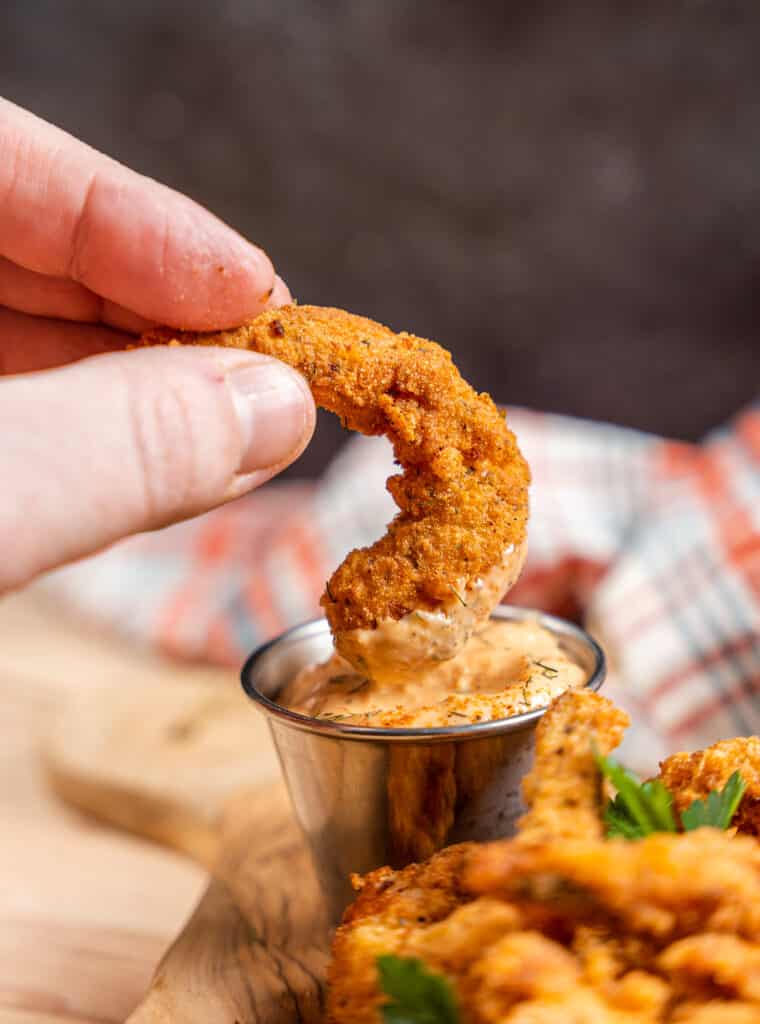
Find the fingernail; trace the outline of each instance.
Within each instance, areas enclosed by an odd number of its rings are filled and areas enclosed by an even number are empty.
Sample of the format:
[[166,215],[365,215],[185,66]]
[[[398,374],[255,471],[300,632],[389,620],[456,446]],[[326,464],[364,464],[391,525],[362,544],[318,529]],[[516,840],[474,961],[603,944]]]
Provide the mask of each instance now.
[[280,363],[268,361],[236,368],[227,374],[226,381],[231,392],[244,440],[243,454],[238,473],[249,473],[258,469],[267,469],[290,461],[303,445],[309,420],[308,401],[304,386],[294,371]]
[[293,300],[288,287],[279,275],[276,275],[271,294],[267,297],[267,308],[277,308],[292,303]]

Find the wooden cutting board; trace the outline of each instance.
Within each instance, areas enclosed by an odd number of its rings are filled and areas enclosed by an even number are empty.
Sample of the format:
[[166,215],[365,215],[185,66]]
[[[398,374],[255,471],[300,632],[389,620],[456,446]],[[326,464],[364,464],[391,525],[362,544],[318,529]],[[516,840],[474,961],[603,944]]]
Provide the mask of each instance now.
[[193,684],[164,687],[131,687],[128,691],[108,689],[66,706],[44,745],[43,756],[51,786],[64,800],[105,822],[157,840],[191,856],[209,869],[211,880],[201,902],[157,968],[148,992],[129,1020],[131,1024],[233,1024],[254,1021],[258,1024],[312,1023],[320,1020],[328,935],[316,882],[302,837],[292,817],[266,726],[237,690]]

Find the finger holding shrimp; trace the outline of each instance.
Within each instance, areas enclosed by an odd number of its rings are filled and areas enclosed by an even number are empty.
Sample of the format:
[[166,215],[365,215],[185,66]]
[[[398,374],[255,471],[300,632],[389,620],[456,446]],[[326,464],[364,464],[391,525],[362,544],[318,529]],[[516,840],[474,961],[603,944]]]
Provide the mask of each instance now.
[[293,305],[265,312],[241,328],[207,335],[157,329],[143,336],[146,344],[168,343],[218,345],[257,350],[284,361],[305,375],[317,403],[340,416],[346,427],[370,435],[386,434],[402,471],[388,480],[388,488],[400,510],[383,537],[370,546],[352,551],[328,581],[322,603],[340,653],[361,672],[381,681],[405,681],[432,663],[454,657],[518,577],[525,555],[529,471],[503,415],[488,395],[475,392],[461,377],[448,352],[432,341],[393,331],[371,320],[336,309]]

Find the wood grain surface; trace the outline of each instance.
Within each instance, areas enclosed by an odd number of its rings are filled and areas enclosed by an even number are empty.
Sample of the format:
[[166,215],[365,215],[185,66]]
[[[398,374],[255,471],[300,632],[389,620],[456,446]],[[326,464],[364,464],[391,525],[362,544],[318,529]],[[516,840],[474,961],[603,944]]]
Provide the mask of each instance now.
[[133,1024],[168,1024],[169,1020],[202,1024],[314,1022],[320,1019],[327,936],[318,889],[301,835],[294,823],[264,721],[249,707],[239,688],[198,681],[159,687],[136,683],[126,689],[109,687],[62,701],[42,745],[43,762],[52,789],[68,803],[105,823],[155,840],[189,856],[208,869],[212,879],[194,913],[160,963],[144,997],[130,1019]]
[[60,708],[75,694],[94,694],[109,688],[124,689],[138,681],[160,688],[181,680],[234,685],[234,673],[189,669],[148,657],[67,619],[36,589],[0,599],[0,876],[0,1021],[20,1024],[123,1021],[142,997],[159,959],[200,898],[207,881],[206,873],[188,858],[137,837],[105,829],[65,806],[49,792],[39,757],[40,741]]
[[219,832],[217,826],[225,801],[237,790],[279,778],[279,768],[265,723],[247,701],[238,685],[221,685],[217,682],[178,680],[167,686],[135,682],[128,688],[107,687],[91,693],[76,693],[61,705],[45,737],[41,753],[52,789],[64,800],[97,819],[185,852],[203,865],[211,868],[218,854]]
[[278,785],[255,791],[243,792],[227,806],[220,827],[220,853],[210,884],[198,908],[160,964],[144,1000],[130,1019],[130,1024],[167,1024],[181,1020],[190,1024],[229,1024],[234,1021],[261,1024],[317,1023],[321,1017],[327,934],[316,883],[302,838],[292,818],[285,789]]
[[[278,769],[265,726],[240,698],[235,672],[188,667],[149,657],[66,618],[36,589],[0,600],[0,681],[3,691],[0,737],[0,1020],[3,1024],[102,1024],[124,1020],[139,1005],[137,1020],[215,1020],[214,997],[225,1024],[234,1024],[229,1007],[239,1008],[238,1021],[309,1018],[318,1001],[316,983],[323,954],[310,942],[318,927],[308,895],[308,871],[280,789],[232,801],[232,825],[218,815],[233,793],[271,781]],[[133,833],[112,830],[66,806],[51,793],[44,767],[54,748],[60,752],[58,787],[78,806]],[[294,908],[282,913],[282,888],[267,871],[298,879]],[[159,836],[162,812],[175,808],[175,826],[160,837],[184,853],[141,839],[137,832]],[[231,837],[215,881],[188,855],[213,864],[223,835]],[[265,990],[248,991],[249,959],[270,982]],[[187,929],[162,962],[157,989],[149,986],[160,959],[191,916]],[[100,731],[103,709],[120,709],[109,734]],[[262,947],[273,936],[284,950],[269,961]],[[141,764],[140,787],[127,787],[135,763]],[[63,726],[77,719],[78,750]],[[167,748],[160,747],[161,723],[175,738]],[[83,786],[91,765],[100,765],[94,784]],[[308,934],[302,953],[293,940],[298,931]],[[244,837],[248,821],[257,821],[256,836]],[[149,704],[136,720],[133,712],[147,696]],[[221,989],[206,985],[208,978],[225,981]],[[192,726],[205,707],[203,729]],[[131,803],[124,789],[141,797]]]

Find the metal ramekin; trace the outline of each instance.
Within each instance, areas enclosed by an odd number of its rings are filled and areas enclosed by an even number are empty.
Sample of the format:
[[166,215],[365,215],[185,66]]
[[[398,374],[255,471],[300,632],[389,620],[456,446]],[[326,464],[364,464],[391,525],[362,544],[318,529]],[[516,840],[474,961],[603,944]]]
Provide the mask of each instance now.
[[[352,897],[350,872],[363,873],[388,863],[395,868],[427,857],[445,845],[468,840],[482,841],[511,835],[523,808],[519,786],[533,759],[533,733],[544,708],[506,719],[453,727],[390,729],[354,726],[311,718],[276,704],[277,695],[302,667],[325,660],[334,650],[326,619],[318,619],[294,628],[253,652],[241,672],[244,691],[267,717],[297,818],[309,843],[331,922],[335,924]],[[531,619],[553,632],[568,655],[589,673],[588,688],[598,690],[607,670],[602,650],[586,631],[563,619],[528,609],[498,606],[492,617],[519,621]]]

